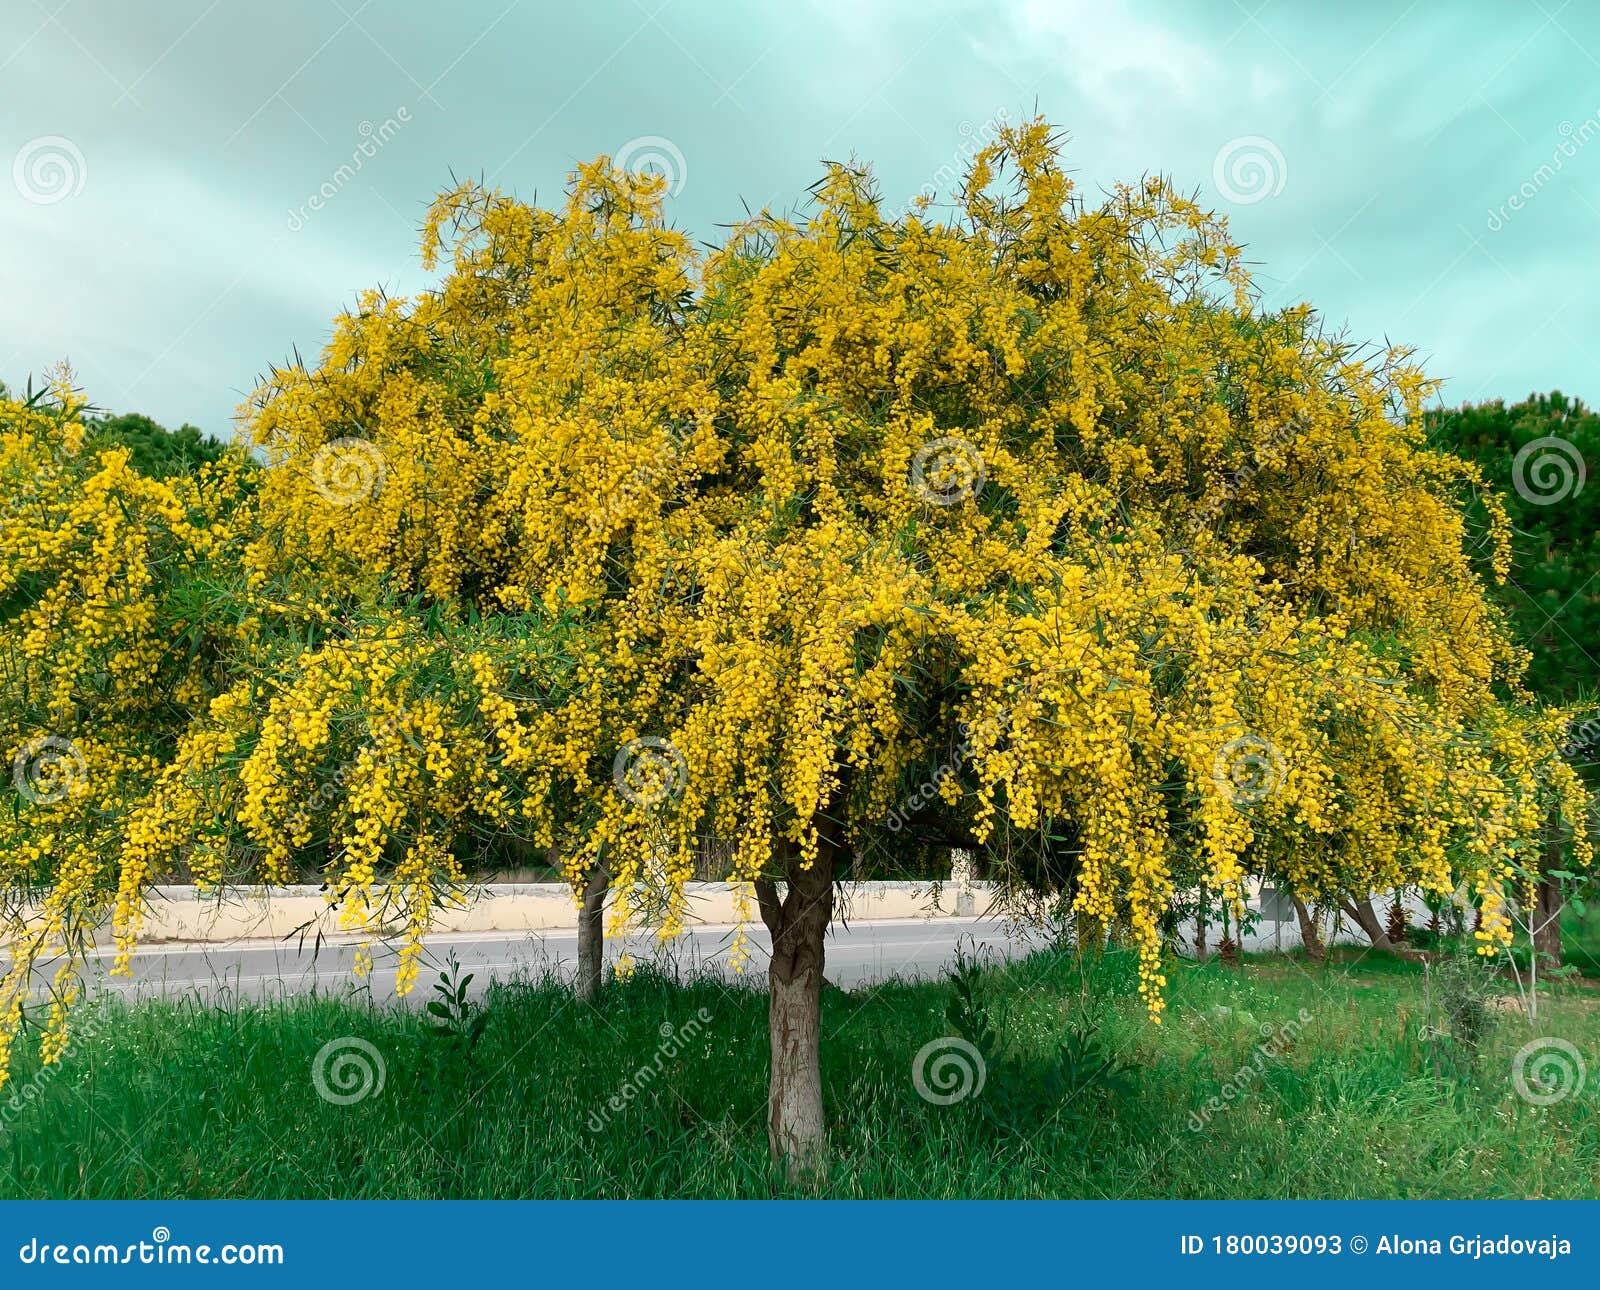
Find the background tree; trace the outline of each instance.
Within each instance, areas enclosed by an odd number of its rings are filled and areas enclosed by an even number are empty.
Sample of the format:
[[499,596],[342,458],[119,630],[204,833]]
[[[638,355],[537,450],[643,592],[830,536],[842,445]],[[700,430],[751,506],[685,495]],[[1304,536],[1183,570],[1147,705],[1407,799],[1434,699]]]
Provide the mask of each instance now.
[[[1566,742],[1568,754],[1592,780],[1600,749],[1594,701],[1600,682],[1600,492],[1587,474],[1600,463],[1600,418],[1580,401],[1553,390],[1509,406],[1500,400],[1429,412],[1426,422],[1432,442],[1475,463],[1503,500],[1513,525],[1511,575],[1493,593],[1508,615],[1514,637],[1530,651],[1525,683],[1542,703],[1572,705],[1576,714]],[[1552,813],[1543,857],[1528,867],[1541,876],[1527,905],[1534,950],[1558,966],[1562,962],[1561,921],[1572,823]]]
[[122,447],[128,451],[131,466],[143,476],[160,479],[193,472],[199,467],[220,461],[228,450],[226,445],[187,423],[173,432],[142,413],[125,413],[99,416],[85,420],[86,451],[92,454],[109,447]]
[[1525,676],[1528,687],[1547,703],[1569,703],[1594,697],[1600,677],[1596,643],[1600,636],[1600,484],[1588,478],[1589,471],[1600,467],[1600,418],[1581,402],[1557,392],[1535,395],[1509,406],[1500,400],[1428,412],[1426,423],[1431,442],[1474,463],[1505,506],[1513,528],[1510,575],[1493,592],[1511,618],[1513,634],[1531,653]]

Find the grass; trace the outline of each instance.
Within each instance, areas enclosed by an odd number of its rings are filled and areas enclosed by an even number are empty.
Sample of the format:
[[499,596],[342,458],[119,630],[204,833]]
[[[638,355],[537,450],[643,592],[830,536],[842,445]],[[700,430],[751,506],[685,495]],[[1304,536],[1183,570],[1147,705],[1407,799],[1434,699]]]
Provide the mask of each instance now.
[[[980,1096],[949,1107],[924,1103],[912,1085],[912,1058],[926,1042],[947,1034],[951,983],[891,984],[860,993],[828,992],[824,1004],[824,1071],[835,1165],[825,1195],[939,1197],[1581,1197],[1600,1191],[1600,1001],[1587,984],[1563,984],[1541,1002],[1539,1027],[1500,1007],[1474,1059],[1429,1038],[1421,967],[1377,958],[1312,967],[1286,958],[1252,960],[1242,969],[1174,964],[1165,1023],[1150,1026],[1136,1000],[1131,958],[1115,952],[1095,961],[1054,953],[987,969],[977,982],[1018,1070],[1046,1070],[1063,1034],[1089,1018],[1102,1045],[1130,1069],[1126,1089],[1091,1091],[1062,1105],[1001,1094],[998,1074]],[[765,1152],[766,1021],[763,995],[705,980],[678,983],[644,971],[585,1010],[554,982],[509,983],[490,988],[481,1038],[472,1052],[430,1036],[428,1017],[351,998],[225,1008],[195,1001],[100,1007],[86,1017],[64,1063],[42,1077],[28,1045],[6,1094],[21,1098],[0,1129],[0,1194],[9,1197],[738,1197],[794,1195],[768,1165]],[[1517,1048],[1540,1035],[1575,1043],[1592,1070],[1584,1088],[1548,1108],[1520,1101],[1509,1078]],[[310,1077],[319,1049],[344,1036],[370,1042],[386,1068],[382,1090],[348,1106],[323,1100]],[[670,1047],[651,1080],[629,1079]],[[1280,1035],[1261,1054],[1264,1026]]]

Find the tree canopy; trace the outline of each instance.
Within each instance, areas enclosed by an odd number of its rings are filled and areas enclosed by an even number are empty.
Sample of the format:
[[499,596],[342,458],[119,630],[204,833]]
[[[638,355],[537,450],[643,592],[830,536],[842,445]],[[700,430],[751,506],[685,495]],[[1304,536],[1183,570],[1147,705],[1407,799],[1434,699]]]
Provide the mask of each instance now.
[[[979,152],[953,212],[886,216],[867,170],[831,165],[802,214],[746,218],[709,250],[666,223],[663,181],[582,165],[555,211],[468,184],[438,198],[422,232],[426,262],[445,268],[439,289],[405,301],[373,293],[340,318],[319,362],[278,367],[254,399],[247,428],[266,465],[248,490],[233,457],[172,481],[138,477],[121,450],[87,453],[67,395],[50,412],[5,405],[0,451],[8,491],[41,471],[46,493],[5,518],[6,747],[52,738],[77,749],[67,794],[42,793],[0,824],[8,884],[39,893],[11,911],[24,945],[0,991],[14,1032],[31,957],[66,947],[110,907],[126,952],[148,884],[179,873],[209,883],[318,874],[353,929],[404,922],[407,986],[432,912],[506,838],[559,849],[576,888],[604,860],[622,923],[658,908],[665,936],[687,917],[685,884],[710,838],[775,936],[774,991],[818,988],[829,885],[852,854],[899,843],[889,818],[927,782],[938,789],[900,832],[983,849],[1001,887],[1061,901],[1087,927],[1123,926],[1141,955],[1141,995],[1159,1020],[1165,981],[1158,922],[1175,890],[1201,882],[1237,900],[1245,874],[1270,872],[1307,897],[1414,884],[1443,895],[1466,883],[1481,902],[1483,947],[1504,944],[1514,857],[1537,838],[1552,801],[1581,819],[1585,790],[1558,754],[1561,717],[1527,707],[1520,651],[1480,575],[1505,576],[1511,525],[1479,469],[1427,445],[1421,407],[1434,388],[1403,350],[1368,350],[1326,333],[1309,306],[1263,312],[1225,225],[1154,177],[1085,202],[1073,190],[1048,127],[1032,121]],[[774,1062],[795,1033],[774,1014]],[[779,1132],[774,1149],[815,1149]]]

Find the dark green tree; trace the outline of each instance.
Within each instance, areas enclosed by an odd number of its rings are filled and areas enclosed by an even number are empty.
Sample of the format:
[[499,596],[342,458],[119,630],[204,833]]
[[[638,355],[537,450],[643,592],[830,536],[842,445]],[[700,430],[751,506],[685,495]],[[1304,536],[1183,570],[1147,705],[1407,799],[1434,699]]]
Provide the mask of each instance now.
[[1478,463],[1488,481],[1504,496],[1514,529],[1512,577],[1497,592],[1520,638],[1532,652],[1527,684],[1541,700],[1566,704],[1591,697],[1600,689],[1600,478],[1588,477],[1600,469],[1600,417],[1577,400],[1552,391],[1509,406],[1498,400],[1429,414],[1428,429],[1434,445]]
[[227,445],[187,423],[176,430],[169,430],[144,414],[126,413],[86,419],[85,426],[88,436],[87,446],[92,452],[117,445],[130,449],[132,467],[147,477],[164,478],[188,472],[219,459],[226,450]]
[[[1526,682],[1539,700],[1554,704],[1595,704],[1600,691],[1600,480],[1588,477],[1600,468],[1600,417],[1577,400],[1555,391],[1509,406],[1498,400],[1429,414],[1428,430],[1435,445],[1478,463],[1487,479],[1503,496],[1513,525],[1513,566],[1506,584],[1492,589],[1510,616],[1515,632],[1532,653]],[[1561,920],[1567,875],[1564,841],[1567,826],[1552,816],[1536,906],[1528,912],[1533,950],[1548,962],[1562,963]],[[1573,720],[1568,751],[1584,768],[1592,785],[1600,776],[1600,713]],[[1574,909],[1582,914],[1583,902],[1573,900]]]

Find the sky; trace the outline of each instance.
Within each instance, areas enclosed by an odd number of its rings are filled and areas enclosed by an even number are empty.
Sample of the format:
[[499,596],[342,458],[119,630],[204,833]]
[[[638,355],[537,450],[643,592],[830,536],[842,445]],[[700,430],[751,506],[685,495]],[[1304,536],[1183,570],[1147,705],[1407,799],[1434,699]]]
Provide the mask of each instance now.
[[828,158],[870,162],[896,208],[930,185],[942,192],[999,125],[1041,114],[1062,129],[1080,193],[1159,171],[1227,217],[1268,307],[1310,300],[1336,330],[1415,346],[1451,404],[1557,388],[1600,402],[1590,340],[1600,327],[1600,6],[1537,0],[1528,4],[1080,0],[488,0],[426,5],[395,0],[4,0],[0,27],[0,379],[15,387],[66,359],[93,404],[229,435],[238,407],[270,364],[324,345],[332,317],[369,286],[403,294],[426,287],[416,239],[427,200],[456,176],[477,177],[526,199],[557,201],[570,168],[603,153],[670,174],[672,221],[708,241],[746,208],[796,209]]

